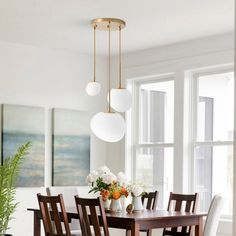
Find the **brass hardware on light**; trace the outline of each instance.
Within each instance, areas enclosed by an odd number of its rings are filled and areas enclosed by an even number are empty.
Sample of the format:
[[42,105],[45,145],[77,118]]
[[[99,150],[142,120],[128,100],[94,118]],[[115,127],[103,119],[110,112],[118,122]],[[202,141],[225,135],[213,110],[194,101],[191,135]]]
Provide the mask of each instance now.
[[123,20],[115,18],[96,18],[98,19],[93,19],[91,22],[92,26],[96,25],[98,30],[108,31],[108,27],[107,27],[110,23],[110,30],[113,31],[118,31],[121,26],[121,29],[125,28],[126,23]]
[[121,89],[122,88],[121,81],[122,77],[121,72],[122,67],[121,56],[121,28],[122,30],[121,25],[119,25],[119,84],[118,88]]
[[[121,87],[121,78],[122,80],[121,71],[121,30],[125,27],[125,23],[123,20],[114,18],[99,18],[91,21],[91,24],[94,29],[94,39],[96,42],[96,30],[108,31],[108,85],[108,108],[106,112],[100,112],[94,115],[91,121],[90,125],[93,132],[97,137],[107,142],[116,142],[122,139],[125,133],[125,121],[123,117],[118,113],[112,111],[112,107],[115,111],[119,111],[120,106],[121,107],[120,112],[124,112],[126,110],[127,104],[130,105],[131,96],[127,95],[127,90],[122,88]],[[115,89],[111,89],[111,31],[119,31],[119,88],[115,90],[119,90],[115,95],[111,92]],[[92,92],[88,91],[89,89],[86,90],[89,95],[93,96],[97,90],[97,82],[93,83],[90,87]],[[95,57],[96,49],[96,45],[94,41],[94,68],[96,68],[96,55]],[[95,71],[94,73],[94,79],[95,77]]]
[[109,38],[108,53],[108,65],[109,63],[108,68],[109,72],[108,73],[108,94],[109,98],[108,101],[109,99],[108,104],[108,111],[110,114],[111,110],[111,104],[110,106],[111,101],[110,88],[111,70],[110,66],[111,68],[111,22],[109,21],[108,29],[109,31]]
[[119,83],[118,88],[120,89],[122,88],[121,83],[121,34],[121,30],[125,27],[126,23],[123,20],[115,18],[99,18],[91,20],[91,24],[94,29],[94,80],[95,82],[96,62],[96,55],[95,57],[96,49],[96,30],[108,31],[109,36],[108,39],[109,40],[108,47],[108,96],[108,111],[110,114],[111,110],[111,96],[110,92],[111,88],[111,81],[110,83],[111,77],[111,31],[119,31]]
[[96,30],[97,26],[98,25],[94,24],[94,72],[93,81],[96,82]]

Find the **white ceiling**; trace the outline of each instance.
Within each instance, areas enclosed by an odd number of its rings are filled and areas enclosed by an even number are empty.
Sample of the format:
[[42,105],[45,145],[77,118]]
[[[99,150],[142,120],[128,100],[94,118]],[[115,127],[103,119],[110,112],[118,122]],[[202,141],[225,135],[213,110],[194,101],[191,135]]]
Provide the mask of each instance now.
[[[115,17],[123,19],[127,22],[127,26],[124,31],[123,39],[124,51],[130,51],[141,50],[147,48],[169,44],[187,40],[197,38],[233,31],[234,23],[234,0],[0,0],[0,40],[18,43],[33,45],[41,47],[66,49],[89,54],[92,50],[92,29],[90,26],[90,20],[99,17]],[[98,37],[98,48],[100,53],[106,53],[106,43],[107,37],[106,32],[99,32]],[[113,34],[113,39],[119,35]],[[118,45],[113,45],[114,48]]]

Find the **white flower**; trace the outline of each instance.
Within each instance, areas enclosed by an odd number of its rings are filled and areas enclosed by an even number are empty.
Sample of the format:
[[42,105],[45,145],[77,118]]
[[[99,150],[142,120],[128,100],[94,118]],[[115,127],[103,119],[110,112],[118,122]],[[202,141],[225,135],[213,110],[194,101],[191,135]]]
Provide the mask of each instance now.
[[110,173],[110,169],[106,166],[102,166],[103,167],[99,167],[97,170],[99,176],[101,177],[103,174]]
[[114,174],[110,172],[111,173],[106,173],[101,176],[102,179],[105,184],[111,184],[112,182],[117,180],[117,178]]
[[124,173],[123,172],[119,172],[117,175],[117,182],[122,185],[123,184],[125,184],[127,178],[126,177]]
[[140,186],[134,185],[132,188],[131,192],[132,192],[135,197],[136,197],[140,196],[143,192],[143,188]]
[[130,183],[127,187],[128,192],[132,193],[133,196],[137,197],[142,195],[145,191],[145,186],[141,185],[143,184],[134,183]]
[[95,171],[92,172],[87,176],[86,181],[88,184],[94,183],[96,180],[98,176],[98,173]]

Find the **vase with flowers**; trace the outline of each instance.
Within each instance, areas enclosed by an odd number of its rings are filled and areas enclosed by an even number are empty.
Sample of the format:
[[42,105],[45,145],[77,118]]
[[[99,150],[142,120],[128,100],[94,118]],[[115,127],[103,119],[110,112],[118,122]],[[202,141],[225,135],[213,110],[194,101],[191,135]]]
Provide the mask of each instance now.
[[121,210],[120,197],[123,196],[128,196],[128,192],[124,186],[126,179],[125,175],[121,172],[118,173],[117,176],[112,173],[107,166],[103,166],[92,172],[87,176],[87,182],[88,184],[91,188],[89,192],[90,193],[97,193],[99,192],[102,197],[104,203],[104,207],[106,210],[119,211]]
[[145,193],[144,186],[140,184],[136,183],[129,184],[127,188],[132,197],[132,204],[134,208],[133,210],[136,211],[141,211],[143,210],[142,199],[141,199],[143,194],[144,195]]
[[120,197],[128,197],[129,194],[125,186],[120,185],[119,182],[115,182],[111,185],[110,189],[110,193],[111,203],[110,210],[114,212],[118,212],[122,211],[122,207],[120,199],[122,198]]

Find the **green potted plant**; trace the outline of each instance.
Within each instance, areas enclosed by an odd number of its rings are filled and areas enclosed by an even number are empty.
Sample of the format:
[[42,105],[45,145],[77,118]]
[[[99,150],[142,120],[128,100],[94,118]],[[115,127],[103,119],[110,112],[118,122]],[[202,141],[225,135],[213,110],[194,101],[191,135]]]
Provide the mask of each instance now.
[[15,202],[16,187],[16,183],[18,176],[20,167],[23,160],[23,159],[28,152],[30,146],[29,142],[25,144],[18,148],[17,153],[12,156],[6,158],[0,167],[0,235],[10,236],[9,234],[5,234],[8,228],[9,221],[12,219],[12,215],[16,208],[18,203]]

